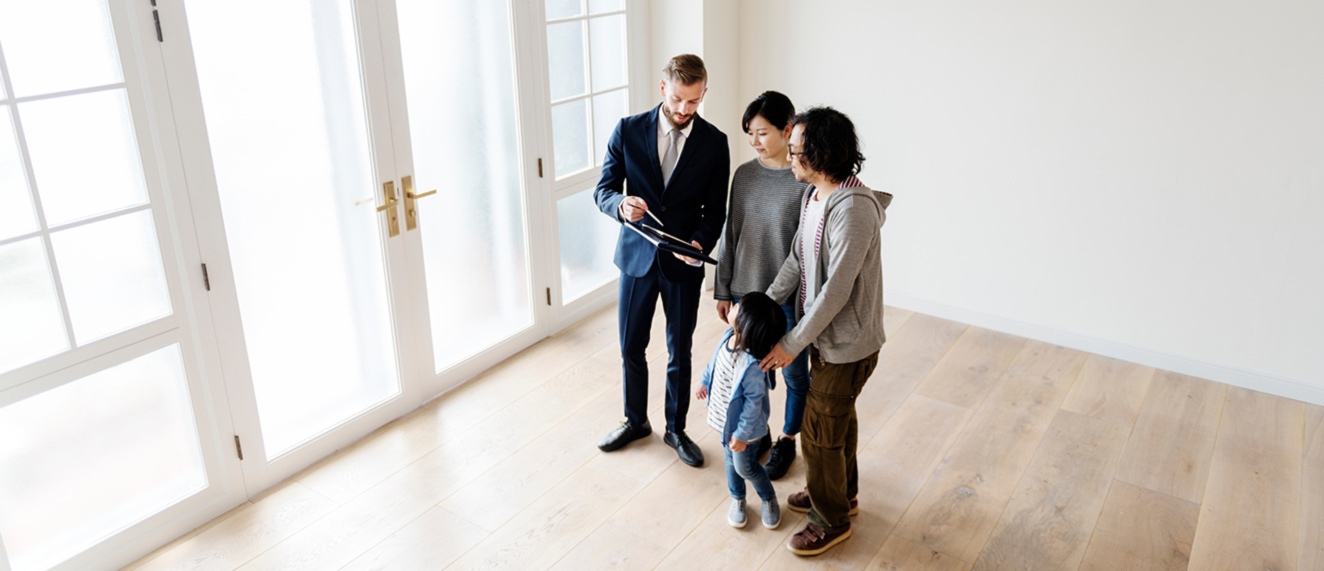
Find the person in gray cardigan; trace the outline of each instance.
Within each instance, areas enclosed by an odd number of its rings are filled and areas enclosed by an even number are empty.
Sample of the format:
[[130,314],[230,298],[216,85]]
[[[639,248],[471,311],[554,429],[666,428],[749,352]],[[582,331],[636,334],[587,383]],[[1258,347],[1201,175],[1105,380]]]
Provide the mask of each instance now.
[[[776,91],[766,91],[749,104],[742,119],[742,127],[758,156],[738,167],[732,179],[726,223],[719,250],[714,292],[718,317],[726,323],[731,305],[751,293],[763,293],[773,281],[790,251],[801,213],[801,202],[808,185],[795,179],[786,150],[795,112],[794,105],[788,97]],[[796,456],[795,438],[801,431],[809,380],[807,351],[803,351],[783,370],[786,392],[781,435],[773,445],[770,433],[759,442],[760,454],[771,448],[765,466],[769,478],[776,481],[786,474]],[[781,304],[788,332],[796,325],[795,303]]]
[[843,114],[831,108],[813,108],[795,117],[788,151],[796,178],[811,185],[804,198],[801,221],[790,254],[766,293],[777,302],[795,299],[799,322],[760,363],[767,370],[784,367],[801,351],[809,347],[811,376],[801,441],[806,467],[806,490],[789,495],[787,505],[793,510],[809,513],[806,527],[791,537],[786,547],[798,555],[818,555],[851,536],[850,516],[858,512],[858,470],[856,460],[859,433],[854,403],[877,364],[884,337],[880,230],[892,195],[867,188],[856,176],[863,161],[853,123]]

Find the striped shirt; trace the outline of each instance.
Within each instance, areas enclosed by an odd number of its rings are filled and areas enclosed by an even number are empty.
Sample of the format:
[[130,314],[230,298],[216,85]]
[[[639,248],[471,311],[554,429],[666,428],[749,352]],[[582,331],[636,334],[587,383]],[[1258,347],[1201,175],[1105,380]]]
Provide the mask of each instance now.
[[713,296],[719,300],[729,300],[755,292],[763,292],[770,286],[791,251],[792,242],[799,223],[801,206],[807,184],[797,181],[790,169],[776,169],[765,166],[757,158],[738,166],[732,179],[729,211],[722,239],[715,257],[719,261]]
[[[816,200],[817,188],[811,188],[805,202],[800,224],[805,228],[815,228],[813,234],[809,236],[809,248],[806,247],[806,236],[802,234],[800,242],[801,282],[799,297],[803,313],[807,313],[817,299],[817,273],[820,269],[819,257],[825,225],[825,212],[826,199]],[[856,176],[850,176],[837,187],[841,189],[863,187],[863,183]],[[812,258],[808,255],[812,250]]]
[[710,427],[720,432],[724,432],[727,412],[732,398],[735,383],[736,367],[741,352],[732,351],[727,344],[723,343],[722,350],[718,351],[709,393],[709,399],[707,420]]

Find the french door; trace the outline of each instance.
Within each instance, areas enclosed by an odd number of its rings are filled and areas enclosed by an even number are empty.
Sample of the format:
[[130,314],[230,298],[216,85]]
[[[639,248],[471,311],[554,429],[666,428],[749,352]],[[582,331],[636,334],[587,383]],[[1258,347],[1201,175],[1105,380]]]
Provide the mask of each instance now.
[[532,1],[334,0],[270,5],[256,19],[250,8],[213,0],[165,2],[161,21],[183,44],[165,55],[183,146],[210,278],[220,346],[249,493],[260,491],[612,300],[615,271],[609,264],[615,231],[581,186],[592,185],[609,130],[631,108],[626,45],[628,5],[623,1]]
[[614,224],[596,210],[589,190],[615,120],[646,105],[646,0],[310,0],[243,5],[221,0],[70,0],[69,2],[0,2],[0,435],[0,570],[115,566],[126,563],[228,509],[614,299]]
[[81,0],[65,2],[0,2],[0,436],[0,569],[28,570],[55,567],[105,567],[125,562],[244,499],[238,461],[232,455],[230,416],[220,372],[187,194],[155,40],[151,6],[144,2]]

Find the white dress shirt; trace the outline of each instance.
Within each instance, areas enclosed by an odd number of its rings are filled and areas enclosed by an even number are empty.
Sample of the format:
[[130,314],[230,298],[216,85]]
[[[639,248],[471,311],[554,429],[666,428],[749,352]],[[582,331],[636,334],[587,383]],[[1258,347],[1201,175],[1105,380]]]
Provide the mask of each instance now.
[[[670,143],[669,139],[670,133],[673,129],[672,125],[665,115],[664,106],[659,106],[658,119],[659,123],[658,134],[658,156],[659,166],[663,162],[667,149]],[[680,157],[685,145],[694,125],[692,118],[685,128],[680,130],[681,135],[677,141],[677,160]]]

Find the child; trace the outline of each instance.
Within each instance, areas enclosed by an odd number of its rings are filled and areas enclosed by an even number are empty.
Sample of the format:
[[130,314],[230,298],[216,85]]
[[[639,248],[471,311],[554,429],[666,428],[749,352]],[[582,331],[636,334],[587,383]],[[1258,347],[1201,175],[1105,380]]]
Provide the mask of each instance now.
[[751,483],[762,500],[762,524],[769,529],[775,529],[780,523],[780,509],[775,491],[764,467],[759,464],[757,440],[765,436],[770,410],[768,392],[775,384],[774,373],[762,371],[759,364],[785,332],[785,316],[782,308],[763,293],[753,292],[743,297],[727,317],[732,324],[715,350],[703,374],[701,387],[696,391],[697,398],[701,400],[710,397],[707,419],[709,426],[721,432],[729,489],[733,499],[727,521],[734,527],[744,527],[746,521],[745,480]]

